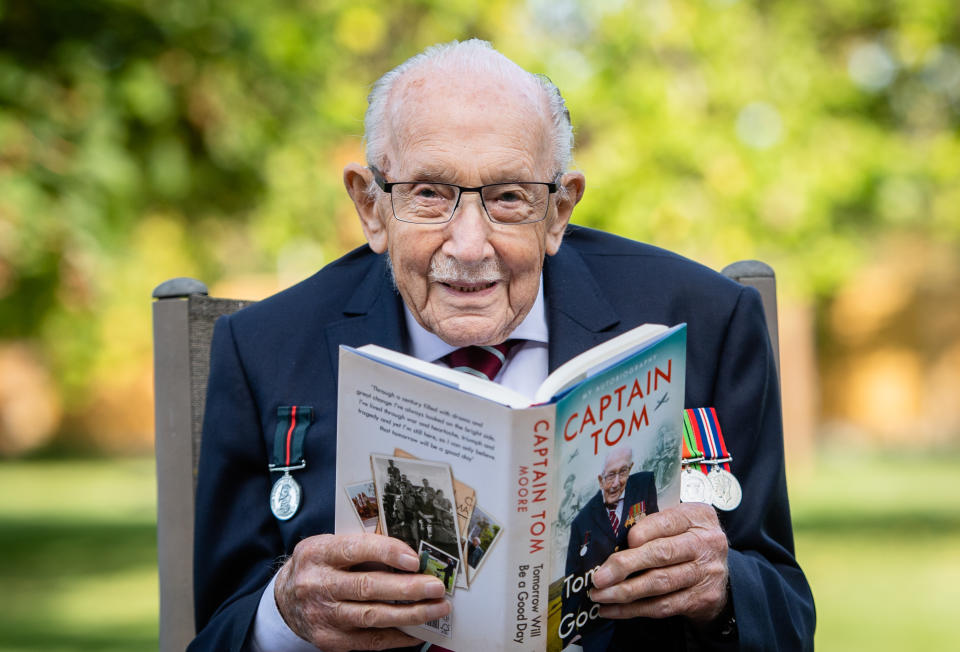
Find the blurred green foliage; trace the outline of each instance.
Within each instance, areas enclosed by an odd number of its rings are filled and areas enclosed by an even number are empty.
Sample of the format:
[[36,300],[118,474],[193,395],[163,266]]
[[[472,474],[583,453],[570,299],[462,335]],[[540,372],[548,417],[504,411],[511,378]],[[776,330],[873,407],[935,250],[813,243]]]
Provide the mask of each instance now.
[[369,84],[380,74],[431,43],[476,36],[487,39],[524,67],[548,74],[566,95],[577,131],[577,164],[587,175],[588,191],[574,221],[667,246],[716,266],[747,256],[773,261],[795,293],[828,293],[859,263],[866,243],[879,231],[904,231],[960,246],[960,5],[954,0],[526,0],[293,1],[239,0],[0,0],[0,338],[37,341],[70,410],[81,409],[96,384],[138,375],[149,358],[148,292],[164,278],[189,274],[208,281],[259,273],[295,280],[363,241],[339,177],[344,163],[361,159],[362,116]]

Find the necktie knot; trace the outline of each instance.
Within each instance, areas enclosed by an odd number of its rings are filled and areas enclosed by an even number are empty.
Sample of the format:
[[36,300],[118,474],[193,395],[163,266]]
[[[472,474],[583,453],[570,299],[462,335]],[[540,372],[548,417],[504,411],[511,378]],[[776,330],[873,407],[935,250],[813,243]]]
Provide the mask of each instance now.
[[453,351],[442,359],[453,369],[487,379],[492,381],[500,371],[510,353],[522,340],[517,339],[506,341],[500,344],[462,347]]

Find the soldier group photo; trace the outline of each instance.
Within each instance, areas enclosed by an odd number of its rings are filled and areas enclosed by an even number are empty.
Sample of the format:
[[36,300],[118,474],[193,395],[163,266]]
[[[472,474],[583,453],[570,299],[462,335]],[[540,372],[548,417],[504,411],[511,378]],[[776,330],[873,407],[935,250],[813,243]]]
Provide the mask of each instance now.
[[372,455],[371,458],[380,510],[382,527],[387,535],[403,540],[415,550],[420,550],[420,543],[425,542],[460,561],[459,537],[454,506],[452,476],[449,465],[409,459]]

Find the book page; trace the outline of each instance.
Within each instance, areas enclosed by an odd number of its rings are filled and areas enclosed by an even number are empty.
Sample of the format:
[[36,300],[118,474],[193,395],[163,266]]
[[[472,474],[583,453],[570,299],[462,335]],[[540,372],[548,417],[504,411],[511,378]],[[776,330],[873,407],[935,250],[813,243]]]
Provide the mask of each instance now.
[[353,349],[356,353],[376,359],[422,377],[432,379],[440,383],[508,406],[521,408],[529,406],[531,402],[527,396],[492,381],[415,358],[405,354],[372,344]]
[[[545,617],[536,620],[539,637],[531,637],[533,610],[545,607],[548,524],[547,492],[538,494],[539,502],[533,502],[531,465],[537,455],[533,430],[538,422],[547,422],[552,433],[553,405],[516,410],[382,363],[342,346],[338,394],[338,416],[336,533],[363,532],[356,501],[350,501],[359,483],[379,483],[377,502],[380,521],[386,532],[408,542],[430,571],[450,584],[451,616],[420,627],[403,628],[407,633],[453,650],[545,650]],[[461,524],[468,507],[444,504],[458,493],[475,506],[465,529]],[[541,576],[544,595],[535,602],[529,587],[536,564],[538,590]],[[460,551],[450,550],[448,531],[455,526]],[[523,621],[517,611],[518,595],[524,595]],[[439,480],[448,466],[452,481]],[[531,563],[531,549],[543,559]]]
[[600,371],[614,365],[620,360],[629,356],[668,330],[666,326],[659,324],[643,324],[596,346],[576,356],[559,367],[546,378],[535,394],[533,403],[541,403],[549,401],[574,385],[585,380]]

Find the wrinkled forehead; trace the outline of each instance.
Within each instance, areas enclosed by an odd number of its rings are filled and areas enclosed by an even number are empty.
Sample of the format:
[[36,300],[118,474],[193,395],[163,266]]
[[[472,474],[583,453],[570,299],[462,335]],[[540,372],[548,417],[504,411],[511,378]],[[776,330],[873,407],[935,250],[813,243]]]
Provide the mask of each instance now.
[[[445,148],[458,151],[461,158],[484,154],[487,149],[506,147],[523,153],[531,165],[550,168],[553,156],[548,100],[544,92],[528,73],[478,72],[470,74],[459,69],[429,66],[406,73],[395,85],[390,95],[387,115],[390,122],[388,156],[391,165],[398,166],[414,151],[425,155]],[[547,175],[551,170],[535,170]]]
[[604,466],[604,473],[618,470],[624,466],[629,465],[632,459],[631,451],[628,449],[623,449],[610,453],[606,458]]

